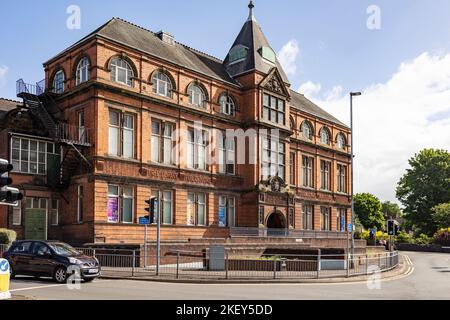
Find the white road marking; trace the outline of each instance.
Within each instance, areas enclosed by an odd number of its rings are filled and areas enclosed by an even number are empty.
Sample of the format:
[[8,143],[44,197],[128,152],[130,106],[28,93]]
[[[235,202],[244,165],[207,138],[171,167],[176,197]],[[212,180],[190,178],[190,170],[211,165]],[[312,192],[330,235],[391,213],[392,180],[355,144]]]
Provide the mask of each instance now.
[[[31,290],[43,289],[55,287],[60,287],[68,285],[66,284],[53,284],[51,285],[46,285],[30,287],[14,289],[10,290],[10,292],[28,291]],[[114,280],[101,280],[93,283],[91,284],[99,283],[110,282]]]

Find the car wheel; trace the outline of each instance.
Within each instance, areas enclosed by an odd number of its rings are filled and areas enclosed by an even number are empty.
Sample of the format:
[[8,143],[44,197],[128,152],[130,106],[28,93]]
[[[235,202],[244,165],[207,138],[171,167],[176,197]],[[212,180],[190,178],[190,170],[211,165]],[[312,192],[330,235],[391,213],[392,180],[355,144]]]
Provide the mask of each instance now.
[[67,269],[64,267],[57,267],[54,273],[54,280],[59,283],[65,283],[67,279]]

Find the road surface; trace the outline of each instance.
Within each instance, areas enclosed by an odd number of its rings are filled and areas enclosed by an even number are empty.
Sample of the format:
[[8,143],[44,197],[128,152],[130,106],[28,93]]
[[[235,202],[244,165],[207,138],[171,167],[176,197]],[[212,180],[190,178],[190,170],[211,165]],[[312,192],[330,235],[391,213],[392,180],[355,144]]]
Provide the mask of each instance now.
[[377,287],[377,282],[344,283],[322,284],[190,284],[153,282],[126,280],[114,280],[98,279],[91,283],[82,283],[80,289],[69,290],[65,285],[56,284],[49,280],[37,281],[33,279],[19,278],[11,282],[11,291],[13,295],[25,296],[37,299],[56,300],[60,299],[69,300],[129,300],[212,300],[270,300],[285,299],[289,300],[310,299],[390,299],[394,300],[401,299],[411,300],[428,299],[450,299],[450,254],[436,253],[421,253],[403,252],[408,262],[413,262],[409,273],[390,279],[382,280]]

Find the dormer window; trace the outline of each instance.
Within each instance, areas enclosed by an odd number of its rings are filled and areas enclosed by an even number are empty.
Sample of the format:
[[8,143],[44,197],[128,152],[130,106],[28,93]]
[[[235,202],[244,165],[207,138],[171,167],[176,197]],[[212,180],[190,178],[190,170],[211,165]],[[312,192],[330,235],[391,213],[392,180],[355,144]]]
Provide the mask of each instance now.
[[131,66],[128,62],[121,58],[116,57],[112,59],[110,66],[111,76],[111,81],[121,84],[123,84],[132,87],[133,85],[134,72]]
[[153,93],[156,94],[170,98],[172,98],[173,85],[172,82],[167,74],[161,71],[158,71],[153,74],[152,79],[153,89]]
[[228,59],[229,64],[236,63],[244,60],[247,56],[248,52],[248,48],[245,46],[241,45],[237,45],[230,50]]
[[53,86],[54,92],[58,94],[60,94],[64,92],[65,88],[65,76],[63,70],[58,70],[60,71],[57,71],[54,77]]
[[219,101],[221,113],[226,115],[233,116],[235,115],[235,109],[236,109],[234,100],[233,99],[230,95],[226,94],[224,94],[220,97]]
[[274,63],[276,63],[276,55],[274,51],[269,47],[266,47],[264,46],[259,49],[259,52],[263,59],[264,59],[269,62]]

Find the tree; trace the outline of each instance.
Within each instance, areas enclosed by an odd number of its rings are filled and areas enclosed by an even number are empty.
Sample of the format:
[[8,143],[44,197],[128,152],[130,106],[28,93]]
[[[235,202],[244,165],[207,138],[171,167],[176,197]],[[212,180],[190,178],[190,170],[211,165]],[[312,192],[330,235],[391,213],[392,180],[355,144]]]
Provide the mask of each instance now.
[[407,170],[406,174],[400,179],[396,191],[397,197],[404,207],[405,218],[410,221],[416,231],[420,233],[425,233],[430,236],[434,234],[438,228],[432,218],[432,208],[440,204],[450,202],[450,153],[444,150],[424,149],[408,161],[411,168]]
[[373,195],[368,193],[363,193],[355,195],[354,200],[354,206],[355,214],[358,218],[362,225],[367,229],[375,227],[379,230],[384,230],[385,226],[385,220],[382,211],[382,205],[379,199]]
[[450,203],[444,203],[446,204],[441,204],[436,206],[432,208],[432,218],[438,229],[450,228]]
[[383,214],[389,218],[390,217],[394,218],[392,219],[397,219],[401,217],[402,216],[402,212],[398,204],[390,202],[391,201],[386,201],[382,203],[382,210]]

